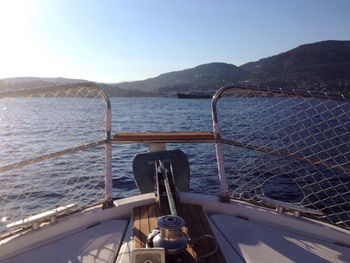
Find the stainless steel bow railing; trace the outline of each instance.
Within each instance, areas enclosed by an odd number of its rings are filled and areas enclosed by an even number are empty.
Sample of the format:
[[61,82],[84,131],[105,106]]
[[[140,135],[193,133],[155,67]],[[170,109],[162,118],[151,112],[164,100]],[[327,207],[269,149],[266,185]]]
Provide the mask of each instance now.
[[[102,204],[105,208],[113,206],[112,193],[112,181],[111,164],[112,160],[111,137],[111,106],[109,98],[103,89],[93,82],[80,83],[39,88],[8,91],[0,93],[0,132],[1,142],[0,179],[0,235],[4,234],[17,227],[25,227],[33,222],[33,216],[49,210],[58,213],[67,212],[67,207],[71,210],[79,210],[87,206],[95,204]],[[37,122],[36,126],[32,125],[31,121]],[[104,176],[99,173],[104,169]]]
[[216,140],[216,147],[219,175],[221,183],[221,195],[227,199],[233,198],[258,203],[263,203],[267,200],[273,200],[269,203],[288,203],[309,209],[316,210],[318,218],[343,227],[350,228],[350,97],[339,94],[315,93],[306,91],[237,86],[224,86],[214,95],[212,104],[213,129]]

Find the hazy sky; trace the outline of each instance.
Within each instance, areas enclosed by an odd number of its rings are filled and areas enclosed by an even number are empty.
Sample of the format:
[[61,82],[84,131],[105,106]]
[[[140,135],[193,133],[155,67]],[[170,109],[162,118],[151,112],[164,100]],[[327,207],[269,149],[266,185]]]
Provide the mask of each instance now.
[[113,82],[142,79],[155,76],[161,73],[192,67],[204,63],[221,61],[239,65],[288,50],[302,44],[331,39],[350,40],[350,0],[254,0],[124,0],[0,0],[0,78],[26,76],[83,78],[94,81]]

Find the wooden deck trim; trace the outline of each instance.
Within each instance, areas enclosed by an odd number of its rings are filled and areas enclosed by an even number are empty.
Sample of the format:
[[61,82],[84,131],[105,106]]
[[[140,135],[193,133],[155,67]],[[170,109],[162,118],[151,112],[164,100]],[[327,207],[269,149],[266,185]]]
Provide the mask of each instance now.
[[159,132],[155,133],[116,133],[112,135],[111,143],[179,143],[202,142],[207,143],[215,141],[214,135],[209,132],[166,132],[162,133]]

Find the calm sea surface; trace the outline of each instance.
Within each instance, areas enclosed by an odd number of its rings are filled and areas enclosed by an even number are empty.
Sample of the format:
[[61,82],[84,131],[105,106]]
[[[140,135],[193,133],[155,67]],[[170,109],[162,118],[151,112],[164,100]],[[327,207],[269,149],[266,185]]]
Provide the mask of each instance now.
[[[105,105],[101,99],[85,98],[12,98],[0,100],[0,167],[75,146],[105,138],[104,129],[104,115]],[[9,216],[9,211],[17,211],[10,217],[22,217],[28,211],[34,213],[49,209],[53,207],[70,203],[84,203],[103,198],[104,180],[103,176],[104,160],[104,148],[100,146],[84,151],[46,160],[0,173],[0,214]],[[180,100],[173,98],[111,98],[113,122],[112,127],[113,132],[211,131],[211,121],[210,100]],[[210,144],[185,144],[179,145],[169,144],[168,149],[180,148],[186,153],[191,165],[191,190],[195,192],[214,193],[218,192],[218,185],[214,146]],[[134,181],[132,171],[132,160],[136,154],[148,151],[148,146],[144,144],[119,144],[113,146],[113,194],[115,198],[119,198],[136,194],[138,190]]]
[[[88,98],[17,98],[0,100],[0,167],[6,165],[104,138],[104,102],[98,99]],[[75,153],[7,171],[0,174],[0,214],[15,213],[10,217],[23,217],[26,211],[41,210],[74,202],[82,203],[102,198],[104,183],[103,175],[104,149],[100,146],[81,152]],[[296,104],[281,98],[270,98],[247,103],[247,99],[231,99],[221,101],[219,114],[224,137],[243,143],[253,142],[257,146],[266,145],[273,148],[304,149],[305,140],[312,152],[316,152],[318,146],[307,140],[314,140],[316,135],[323,131],[322,136],[326,136],[330,126],[337,125],[332,116],[340,109],[336,104],[333,113],[312,119],[307,116],[309,109],[316,105],[305,104],[302,100]],[[249,150],[224,146],[228,182],[231,189],[240,189],[239,193],[243,193],[249,181],[247,196],[264,193],[281,200],[301,203],[312,187],[321,186],[326,176],[335,178],[327,180],[325,187],[345,185],[343,192],[350,188],[348,176],[344,180],[343,175],[317,170],[311,165],[300,170],[299,163],[291,162],[262,154],[253,153]],[[211,116],[211,100],[164,98],[111,98],[113,123],[112,128],[113,132],[143,132],[212,131]],[[190,188],[193,193],[217,194],[219,190],[214,144],[189,144],[169,144],[168,149],[181,148],[188,157],[191,168]],[[149,150],[145,144],[113,144],[113,194],[116,199],[138,193],[132,174],[132,161],[135,155]],[[350,128],[349,121],[345,119],[347,126],[337,128],[337,134],[328,134],[332,145],[341,145],[343,153],[349,153],[349,134]],[[310,178],[302,179],[300,174],[311,173]],[[321,153],[318,157],[327,158],[327,153]],[[275,141],[277,135],[284,140]],[[308,195],[309,201],[315,197]],[[350,157],[345,156],[345,163]]]

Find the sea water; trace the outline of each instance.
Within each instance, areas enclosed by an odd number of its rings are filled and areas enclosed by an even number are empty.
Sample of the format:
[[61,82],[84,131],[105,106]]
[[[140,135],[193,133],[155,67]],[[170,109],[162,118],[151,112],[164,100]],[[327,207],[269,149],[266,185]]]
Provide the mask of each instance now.
[[[105,103],[100,98],[21,98],[2,100],[0,104],[0,167],[24,160],[105,138]],[[39,211],[73,202],[87,202],[103,197],[104,179],[104,150],[102,145],[90,149],[51,159],[2,173],[0,177],[0,201],[2,213],[9,211],[18,211],[12,217],[23,217],[24,211]],[[314,107],[306,108],[294,107],[299,103],[288,105],[289,100],[278,98],[255,100],[256,105],[248,105],[246,99],[232,98],[222,102],[219,117],[223,134],[226,138],[246,144],[251,140],[260,145],[278,148],[281,141],[285,146],[293,140],[292,147],[302,147],[294,142],[305,143],[301,137],[312,138],[318,134],[330,137],[323,140],[334,146],[339,142],[344,153],[349,154],[349,123],[345,113],[345,126],[337,125],[341,118],[333,120],[330,115],[329,123],[325,121],[326,116],[312,118],[304,115]],[[314,165],[300,170],[299,163],[290,162],[283,158],[275,158],[263,153],[256,153],[246,148],[224,146],[225,166],[229,187],[231,192],[250,181],[248,193],[252,195],[263,193],[273,198],[289,202],[301,202],[311,187],[321,187],[344,186],[343,192],[350,187],[350,180],[341,173],[335,174],[325,170],[316,170]],[[143,98],[111,98],[112,114],[112,132],[169,132],[212,131],[211,108],[211,99]],[[190,191],[205,194],[216,194],[220,192],[214,144],[210,143],[185,143],[181,144],[168,144],[166,149],[181,149],[188,157],[191,170]],[[136,154],[148,152],[148,145],[141,144],[114,144],[112,162],[113,198],[119,198],[134,195],[139,193],[133,177],[132,162]],[[330,126],[334,126],[337,133],[321,133],[322,129],[328,131]],[[303,179],[303,174],[295,174],[295,170],[312,175]],[[275,140],[275,135],[281,135],[285,140]],[[309,149],[314,150],[320,145],[316,144]],[[288,163],[288,170],[280,170]],[[266,181],[253,181],[256,177]],[[332,114],[337,114],[337,104]],[[301,190],[300,185],[309,187]],[[305,116],[307,121],[301,121]],[[283,129],[279,125],[286,125]],[[332,198],[332,202],[338,201]]]

